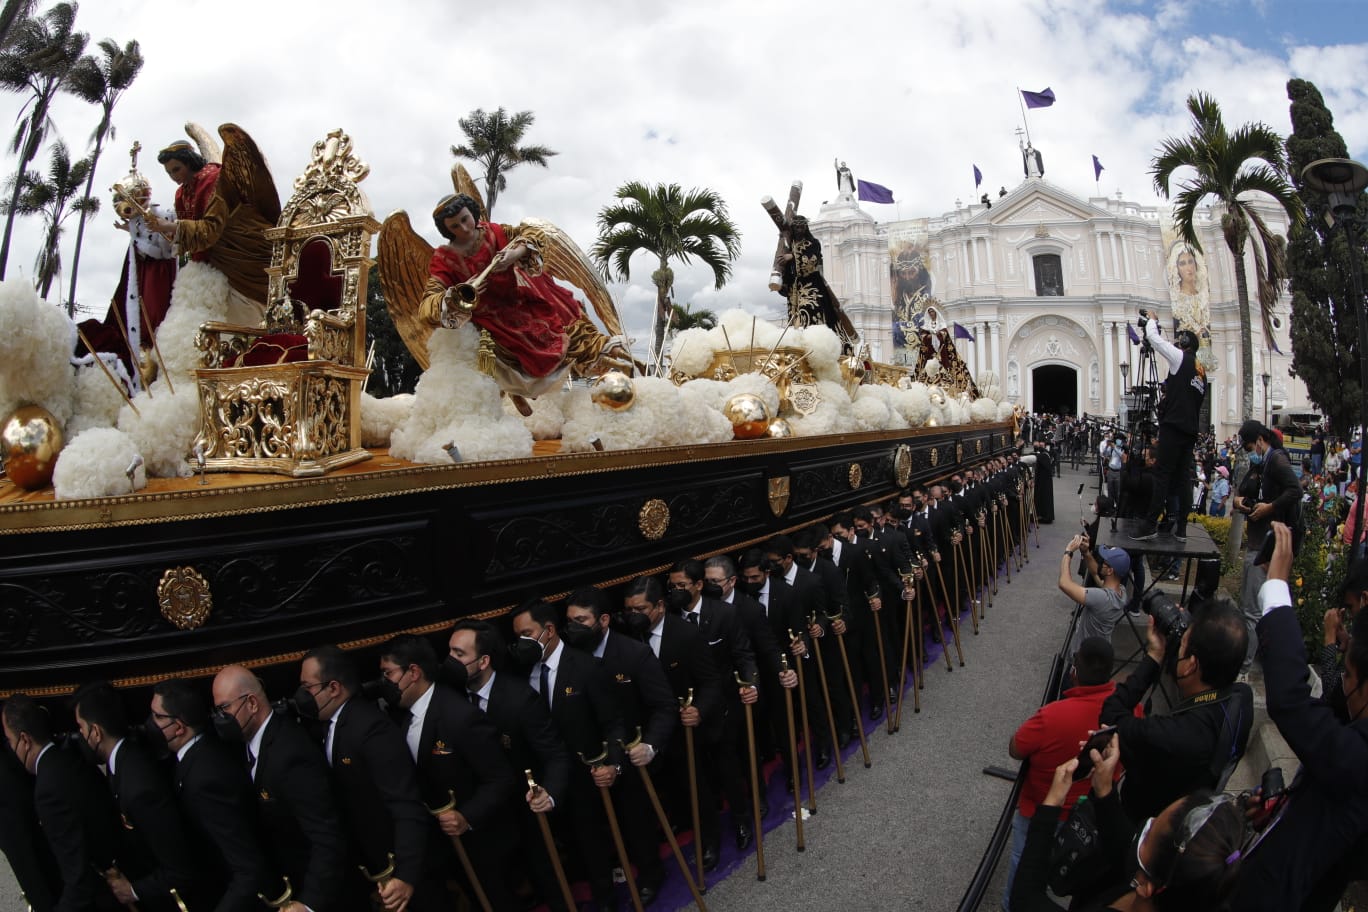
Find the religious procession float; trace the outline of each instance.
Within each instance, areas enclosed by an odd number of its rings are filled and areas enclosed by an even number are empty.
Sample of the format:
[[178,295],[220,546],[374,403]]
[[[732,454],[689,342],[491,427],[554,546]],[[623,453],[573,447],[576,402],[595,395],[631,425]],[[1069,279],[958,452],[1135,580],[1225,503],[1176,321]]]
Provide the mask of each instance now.
[[[785,210],[769,206],[782,233],[774,282],[789,296],[789,322],[778,327],[739,310],[725,312],[715,328],[680,331],[658,365],[633,361],[610,295],[577,245],[553,224],[532,218],[514,227],[486,223],[478,191],[460,166],[432,219],[444,242],[434,250],[401,211],[379,223],[360,186],[368,171],[341,129],[321,139],[284,205],[252,137],[232,124],[219,128],[222,144],[188,124],[194,143],[174,143],[157,157],[179,186],[175,212],[156,206],[137,164],[112,190],[131,239],[125,274],[106,320],[76,325],[23,281],[0,283],[0,398],[5,474],[0,480],[0,689],[57,697],[90,677],[136,687],[170,675],[208,675],[227,662],[281,668],[321,642],[361,648],[402,632],[436,632],[461,615],[494,615],[529,596],[554,597],[586,582],[608,585],[663,568],[677,558],[730,551],[986,459],[1012,445],[1012,414],[991,377],[970,378],[944,329],[925,328],[916,368],[877,364],[867,358],[807,251],[796,187]],[[369,271],[378,265],[390,316],[424,372],[413,394],[377,400],[362,392],[368,374],[365,308]]]

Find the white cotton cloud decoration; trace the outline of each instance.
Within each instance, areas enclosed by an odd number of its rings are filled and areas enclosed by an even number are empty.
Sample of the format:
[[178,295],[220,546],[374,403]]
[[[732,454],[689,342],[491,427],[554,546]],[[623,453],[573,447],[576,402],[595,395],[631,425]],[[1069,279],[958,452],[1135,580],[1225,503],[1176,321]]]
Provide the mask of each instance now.
[[[725,351],[729,348],[734,351],[752,348],[761,349],[767,351],[775,347],[783,333],[783,328],[775,325],[766,320],[759,319],[753,314],[739,308],[732,308],[723,312],[719,318],[717,327],[709,331],[715,350]],[[789,343],[789,336],[785,336],[785,344]]]
[[504,396],[503,407],[506,414],[517,415],[532,435],[534,440],[548,440],[560,438],[565,418],[563,408],[564,397],[569,394],[558,390],[527,401],[532,410],[533,415],[522,417],[510,398]]
[[230,305],[230,286],[224,274],[208,264],[191,261],[178,271],[173,289],[170,307],[157,332],[158,346],[172,375],[173,384],[179,389],[183,378],[187,386],[193,386],[193,371],[201,366],[200,353],[193,343],[201,325],[212,320],[247,325],[260,324],[260,314],[247,311],[239,305]]
[[402,393],[390,397],[378,398],[363,392],[361,398],[362,446],[384,448],[389,446],[393,431],[407,420],[412,411],[415,399],[414,395]]
[[997,403],[987,398],[981,398],[974,401],[970,406],[971,420],[980,424],[995,421],[997,410]]
[[791,415],[785,415],[795,435],[800,436],[810,436],[851,432],[857,429],[851,401],[845,390],[840,384],[830,381],[819,381],[817,385],[822,400],[811,415],[805,416],[795,412]]
[[59,307],[40,299],[29,281],[17,279],[0,282],[0,422],[22,405],[37,405],[49,411],[60,425],[65,425],[73,415],[75,387],[73,369],[70,363],[76,340],[74,326]]
[[689,385],[678,387],[663,378],[639,377],[633,379],[635,386],[635,399],[631,408],[615,411],[594,404],[585,390],[562,405],[566,418],[562,434],[561,452],[583,452],[593,448],[591,439],[597,437],[604,449],[613,451],[703,443],[718,443],[733,439],[732,427],[722,413],[708,404],[710,391],[700,392]]
[[120,411],[125,402],[121,388],[112,383],[100,366],[91,362],[76,369],[75,392],[73,414],[65,429],[66,438],[70,440],[85,430],[93,428],[111,428],[116,425]]
[[[691,376],[701,375],[707,370],[713,360],[717,345],[710,330],[695,327],[679,332],[672,341],[670,351],[672,370]],[[724,351],[726,346],[721,346]]]
[[928,387],[922,382],[911,382],[906,389],[899,388],[893,400],[910,427],[917,428],[924,426],[932,413],[932,405],[930,401]]
[[[813,325],[800,331],[790,330],[789,339],[794,339],[792,344],[805,350],[807,363],[819,380],[842,381],[842,376],[839,364],[842,348],[841,340],[837,334],[825,325]],[[791,343],[786,338],[785,347]]]
[[901,391],[882,385],[863,385],[858,388],[855,399],[853,416],[859,430],[887,430],[907,428],[909,423],[896,403],[897,396]]
[[1011,418],[1014,413],[1014,405],[1010,402],[1000,402],[997,407],[997,420],[1001,421]]
[[84,429],[69,441],[59,456],[53,475],[54,495],[59,500],[105,497],[129,493],[147,487],[146,465],[136,467],[131,486],[126,472],[140,451],[133,439],[119,430],[109,427]]
[[453,442],[463,462],[523,457],[532,454],[532,434],[518,417],[503,410],[497,383],[477,369],[478,329],[469,324],[458,329],[436,329],[429,339],[429,367],[420,378],[415,390],[413,407],[407,419],[391,434],[390,453],[396,457],[420,463],[447,464],[451,458],[444,446]]

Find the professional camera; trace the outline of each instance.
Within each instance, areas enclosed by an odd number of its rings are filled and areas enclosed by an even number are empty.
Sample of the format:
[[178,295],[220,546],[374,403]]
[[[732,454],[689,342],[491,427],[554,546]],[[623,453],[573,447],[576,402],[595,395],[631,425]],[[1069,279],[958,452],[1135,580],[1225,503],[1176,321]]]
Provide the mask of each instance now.
[[1171,670],[1176,663],[1182,637],[1191,625],[1192,618],[1190,614],[1171,600],[1167,594],[1156,588],[1144,596],[1141,605],[1143,610],[1153,618],[1156,631],[1166,639],[1165,664]]
[[1139,329],[1143,330],[1152,316],[1148,310],[1143,308],[1139,310],[1139,318],[1137,321],[1137,325]]

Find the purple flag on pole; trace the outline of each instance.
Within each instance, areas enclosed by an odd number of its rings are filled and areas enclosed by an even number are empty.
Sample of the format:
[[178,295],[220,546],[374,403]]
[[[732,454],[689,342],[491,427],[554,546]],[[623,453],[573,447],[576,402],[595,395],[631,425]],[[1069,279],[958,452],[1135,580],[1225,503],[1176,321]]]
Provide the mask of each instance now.
[[979,187],[982,181],[982,173],[977,165],[973,165],[973,170],[975,181],[976,190]]
[[957,322],[953,324],[954,330],[954,338],[961,339],[965,339],[973,343],[975,342],[973,335],[964,327]]
[[1128,336],[1131,344],[1140,344],[1141,340],[1136,333],[1134,326],[1127,324]]
[[862,180],[857,180],[858,200],[884,204],[894,204],[893,191],[879,184]]
[[1056,99],[1055,95],[1049,87],[1040,92],[1035,92],[1024,90],[1020,90],[1027,108],[1039,108],[1052,106]]
[[1092,157],[1093,164],[1095,172],[1095,181],[1100,179],[1100,173],[1105,169],[1096,155],[1094,154]]

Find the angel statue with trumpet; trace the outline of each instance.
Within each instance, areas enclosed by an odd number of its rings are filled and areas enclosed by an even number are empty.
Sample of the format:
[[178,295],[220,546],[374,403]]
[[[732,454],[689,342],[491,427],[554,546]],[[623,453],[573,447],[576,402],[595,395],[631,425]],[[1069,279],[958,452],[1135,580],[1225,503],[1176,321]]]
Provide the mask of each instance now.
[[[452,171],[457,192],[442,199],[433,211],[434,226],[447,243],[433,249],[413,230],[404,212],[389,216],[381,230],[378,256],[387,304],[398,329],[421,366],[427,368],[427,338],[435,327],[458,328],[470,322],[482,332],[481,366],[509,396],[534,398],[559,387],[568,372],[593,377],[609,369],[634,367],[614,304],[581,251],[563,231],[545,220],[527,219],[515,227],[485,221],[477,189],[460,164]],[[553,281],[553,277],[572,283],[586,295],[607,332],[594,325],[571,291]]]

